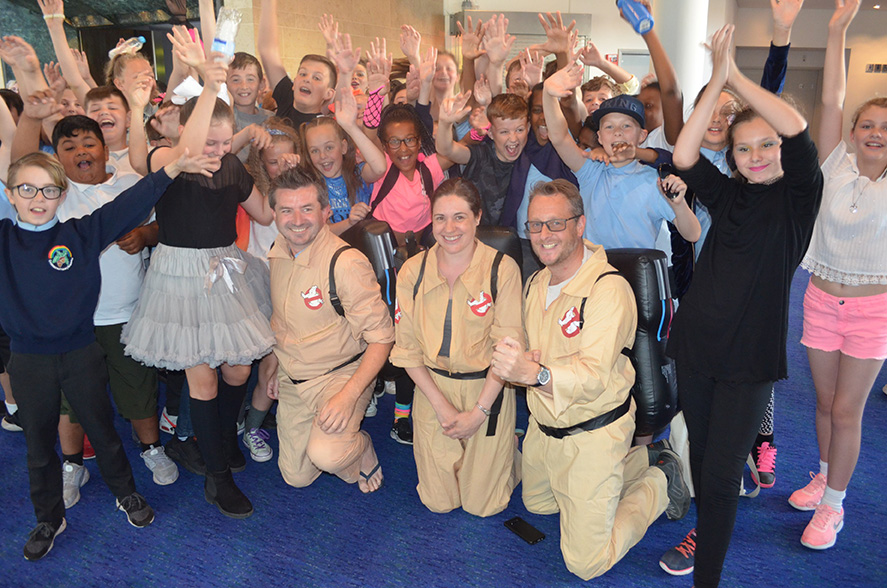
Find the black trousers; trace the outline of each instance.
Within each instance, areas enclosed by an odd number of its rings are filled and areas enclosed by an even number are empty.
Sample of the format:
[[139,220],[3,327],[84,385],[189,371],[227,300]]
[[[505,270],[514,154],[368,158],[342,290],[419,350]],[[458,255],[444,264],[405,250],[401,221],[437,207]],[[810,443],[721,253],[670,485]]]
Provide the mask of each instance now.
[[695,489],[697,509],[697,530],[694,577],[695,587],[702,588],[718,586],[724,561],[729,545],[736,517],[740,486],[746,459],[753,446],[770,398],[773,382],[730,382],[711,378],[678,363],[677,368],[679,395],[689,435],[691,473]]
[[122,443],[113,425],[114,414],[107,390],[107,373],[102,348],[95,342],[82,348],[62,354],[23,354],[13,352],[8,368],[13,389],[20,391],[16,395],[19,417],[26,439],[31,498],[38,522],[60,523],[65,513],[62,492],[62,472],[60,460],[55,448],[59,421],[60,395],[63,390],[96,452],[96,459],[103,479],[118,499],[124,498],[136,490],[131,468],[123,449]]

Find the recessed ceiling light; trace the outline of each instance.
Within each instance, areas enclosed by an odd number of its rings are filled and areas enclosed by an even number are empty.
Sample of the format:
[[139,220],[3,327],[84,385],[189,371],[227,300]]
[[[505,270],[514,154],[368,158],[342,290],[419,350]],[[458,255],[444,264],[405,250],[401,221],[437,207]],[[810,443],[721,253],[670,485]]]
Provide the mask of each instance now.
[[881,5],[880,4],[876,4],[872,7],[877,10],[881,8]]

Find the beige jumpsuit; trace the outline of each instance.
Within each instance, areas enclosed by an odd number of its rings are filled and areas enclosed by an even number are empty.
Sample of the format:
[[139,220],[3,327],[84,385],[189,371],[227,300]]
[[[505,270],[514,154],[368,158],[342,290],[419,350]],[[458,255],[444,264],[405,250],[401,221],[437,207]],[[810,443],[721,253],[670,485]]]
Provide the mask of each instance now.
[[[552,398],[528,387],[528,404],[531,416],[523,451],[523,502],[529,511],[541,514],[560,513],[561,548],[568,570],[585,580],[603,574],[625,555],[644,535],[649,525],[663,513],[668,503],[665,474],[649,464],[646,447],[630,448],[635,427],[636,406],[632,400],[629,412],[607,426],[558,439],[542,433],[537,424],[560,428],[574,426],[623,405],[634,382],[635,371],[621,349],[633,346],[637,320],[636,302],[629,284],[619,276],[608,276],[595,283],[601,273],[613,271],[601,246],[583,242],[592,255],[546,310],[545,304],[551,273],[544,268],[530,284],[523,313],[529,349],[542,351],[541,363],[551,369],[553,388]],[[582,298],[587,296],[582,329],[577,325]]]
[[[345,243],[324,226],[312,243],[294,258],[284,238],[279,235],[268,255],[271,273],[272,325],[276,340],[274,351],[279,361],[279,384],[278,431],[280,444],[279,467],[286,483],[298,487],[308,486],[324,471],[334,474],[350,484],[358,481],[360,457],[372,442],[368,434],[359,429],[373,390],[373,383],[362,393],[344,432],[331,434],[323,431],[314,422],[315,416],[327,401],[340,391],[358,368],[360,359],[329,372],[365,350],[369,343],[392,343],[394,331],[388,308],[381,298],[380,289],[371,265],[364,255],[354,249],[345,250],[338,258],[335,269],[337,291],[345,312],[344,318],[337,313],[329,301],[329,269],[332,256]],[[293,380],[308,380],[294,385]]]
[[[390,361],[400,367],[432,367],[454,373],[479,372],[489,367],[493,346],[501,337],[509,336],[523,343],[524,339],[520,321],[521,288],[519,267],[510,257],[504,256],[499,265],[496,302],[492,302],[490,288],[492,264],[497,251],[479,242],[470,265],[453,285],[452,330],[449,358],[440,354],[446,311],[449,299],[449,284],[438,272],[437,244],[428,253],[423,278],[414,301],[413,294],[423,255],[408,260],[399,274],[397,282],[398,308],[395,318],[396,342]],[[476,516],[490,516],[505,509],[520,478],[519,453],[515,450],[514,435],[516,412],[513,387],[504,387],[502,405],[494,436],[487,436],[488,419],[470,439],[458,440],[445,435],[434,410],[423,393],[417,389],[414,401],[414,451],[419,481],[417,489],[422,502],[433,512],[447,512],[459,507]],[[473,409],[482,391],[484,379],[460,380],[442,376],[429,370],[430,375],[444,396],[459,412]]]

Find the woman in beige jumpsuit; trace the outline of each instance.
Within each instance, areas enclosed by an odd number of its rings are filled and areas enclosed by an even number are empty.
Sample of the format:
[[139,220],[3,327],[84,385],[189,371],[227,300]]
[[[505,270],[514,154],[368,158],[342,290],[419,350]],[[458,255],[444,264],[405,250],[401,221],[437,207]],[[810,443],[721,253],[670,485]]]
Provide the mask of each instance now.
[[520,455],[515,448],[515,391],[488,370],[494,344],[506,335],[525,342],[521,319],[521,294],[520,271],[515,261],[476,240],[476,230],[481,218],[481,200],[473,183],[457,178],[443,182],[431,197],[433,234],[437,243],[428,251],[409,260],[398,275],[395,323],[396,342],[390,358],[393,364],[405,368],[419,391],[414,400],[414,451],[419,481],[417,489],[422,502],[433,512],[447,512],[461,506],[467,512],[479,516],[491,516],[507,507],[512,491],[520,479]]

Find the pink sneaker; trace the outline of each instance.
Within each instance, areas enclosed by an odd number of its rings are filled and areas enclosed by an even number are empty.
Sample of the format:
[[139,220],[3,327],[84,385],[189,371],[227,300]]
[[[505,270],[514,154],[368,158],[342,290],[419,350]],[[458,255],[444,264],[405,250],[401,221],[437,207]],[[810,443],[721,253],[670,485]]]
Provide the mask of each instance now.
[[837,533],[843,529],[844,510],[836,511],[823,503],[816,507],[815,512],[810,522],[805,529],[800,542],[806,547],[817,550],[822,550],[830,548],[835,544]]
[[814,475],[811,471],[810,474],[812,480],[804,487],[794,492],[788,500],[791,506],[798,510],[805,511],[815,510],[820,503],[823,496],[827,481],[825,476],[821,473]]
[[762,488],[770,488],[774,486],[775,482],[775,465],[777,452],[777,448],[768,442],[765,442],[755,448],[757,455],[755,461],[757,470],[757,478],[752,471],[752,479]]

